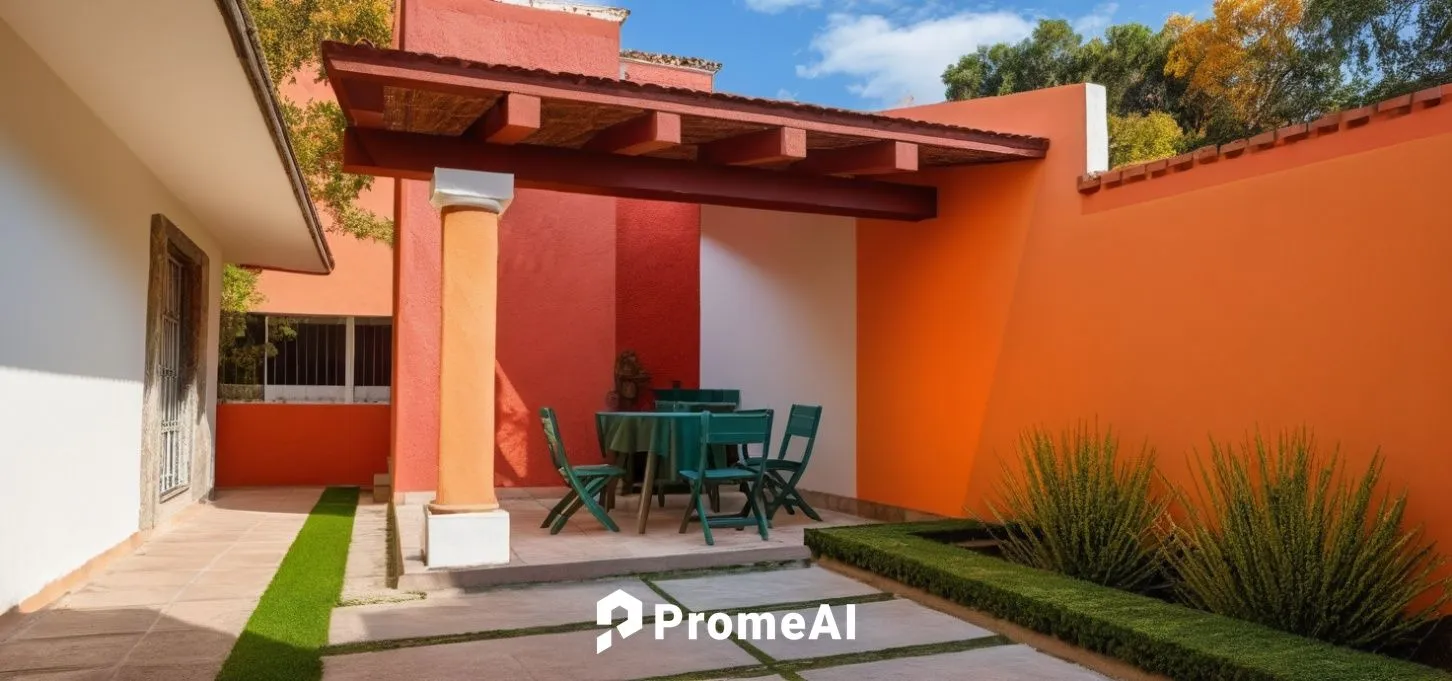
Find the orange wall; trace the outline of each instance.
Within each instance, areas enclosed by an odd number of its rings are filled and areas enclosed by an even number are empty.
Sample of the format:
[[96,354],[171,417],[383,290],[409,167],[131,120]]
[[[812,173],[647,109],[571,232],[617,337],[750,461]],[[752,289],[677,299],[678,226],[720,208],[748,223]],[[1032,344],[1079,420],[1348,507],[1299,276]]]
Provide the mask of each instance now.
[[315,485],[349,485],[372,486],[374,473],[387,472],[389,420],[389,407],[385,405],[222,403],[217,408],[216,487]]
[[951,515],[982,508],[1020,431],[1037,423],[1056,428],[1083,418],[1120,428],[1124,447],[1147,440],[1160,451],[1161,467],[1173,482],[1189,482],[1188,455],[1206,449],[1207,434],[1234,439],[1258,425],[1266,431],[1306,424],[1328,445],[1339,441],[1350,465],[1363,468],[1378,446],[1386,458],[1385,481],[1410,493],[1409,516],[1443,546],[1452,545],[1452,497],[1443,489],[1452,472],[1446,444],[1452,441],[1452,276],[1452,212],[1427,188],[1447,185],[1452,154],[1452,106],[1446,105],[1155,179],[1083,196],[1074,181],[1085,168],[1082,88],[1071,87],[990,100],[941,105],[904,114],[1051,137],[1051,152],[1045,161],[987,167],[930,177],[943,191],[943,217],[921,227],[863,221],[859,226],[859,494],[867,499]]

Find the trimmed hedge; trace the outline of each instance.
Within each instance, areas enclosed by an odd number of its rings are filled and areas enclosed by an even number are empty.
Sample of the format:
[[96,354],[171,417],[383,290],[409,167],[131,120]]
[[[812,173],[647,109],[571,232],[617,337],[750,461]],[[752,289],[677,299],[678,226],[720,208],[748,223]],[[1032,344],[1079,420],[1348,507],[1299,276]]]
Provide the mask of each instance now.
[[985,526],[969,519],[806,530],[805,542],[815,555],[846,563],[1071,643],[1124,661],[1148,671],[1183,680],[1308,681],[1452,680],[1452,675],[1422,665],[1345,648],[1143,596],[1004,561],[928,538],[979,535]]

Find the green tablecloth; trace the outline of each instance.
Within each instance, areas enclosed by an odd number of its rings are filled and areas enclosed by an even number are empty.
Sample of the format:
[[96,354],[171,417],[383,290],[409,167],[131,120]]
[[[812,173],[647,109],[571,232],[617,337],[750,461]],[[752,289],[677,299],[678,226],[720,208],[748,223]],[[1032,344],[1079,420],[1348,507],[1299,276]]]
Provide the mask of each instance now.
[[597,420],[605,450],[625,454],[644,452],[663,457],[657,468],[656,480],[674,480],[682,467],[692,468],[696,466],[700,443],[700,414],[686,412],[599,412]]

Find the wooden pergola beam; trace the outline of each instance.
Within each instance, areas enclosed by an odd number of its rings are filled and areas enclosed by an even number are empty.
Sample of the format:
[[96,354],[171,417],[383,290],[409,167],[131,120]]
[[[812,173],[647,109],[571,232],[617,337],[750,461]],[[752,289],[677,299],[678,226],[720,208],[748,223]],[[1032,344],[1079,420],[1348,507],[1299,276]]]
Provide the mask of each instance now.
[[681,141],[681,118],[677,114],[658,112],[650,112],[600,131],[582,147],[587,150],[631,156],[641,155],[680,145]]
[[615,81],[568,74],[544,74],[505,67],[441,62],[395,50],[323,42],[322,58],[330,82],[348,82],[371,86],[388,86],[477,97],[509,92],[587,104],[634,108],[767,126],[793,127],[820,133],[902,141],[948,148],[977,151],[1012,158],[1044,158],[1049,144],[1047,139],[1001,134],[911,120],[824,109],[801,114],[782,107],[745,98],[662,89],[631,91]]
[[484,141],[496,144],[514,144],[522,141],[537,131],[541,124],[541,101],[539,97],[514,93],[506,93],[473,125],[468,133]]
[[831,175],[872,175],[905,172],[916,172],[919,168],[919,148],[916,144],[893,141],[884,141],[850,147],[814,150],[802,161],[792,166],[793,170]]
[[783,127],[759,131],[719,140],[700,145],[698,151],[698,159],[706,163],[743,166],[762,165],[801,160],[807,158],[806,134],[804,129]]
[[518,187],[632,198],[907,221],[917,221],[937,217],[937,190],[933,187],[783,172],[752,168],[704,165],[694,161],[640,157],[531,145],[499,145],[471,139],[350,127],[344,135],[344,172],[427,181],[439,167],[514,174]]

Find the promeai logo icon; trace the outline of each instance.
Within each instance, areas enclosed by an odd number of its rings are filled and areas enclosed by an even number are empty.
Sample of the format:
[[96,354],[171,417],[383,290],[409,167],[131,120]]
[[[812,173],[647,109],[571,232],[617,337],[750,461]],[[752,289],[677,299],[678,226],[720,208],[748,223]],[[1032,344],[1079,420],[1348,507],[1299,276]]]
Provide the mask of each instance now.
[[597,655],[608,649],[613,644],[612,631],[618,629],[622,640],[643,629],[643,602],[623,590],[618,589],[597,602],[597,625],[610,626],[614,621],[614,613],[616,609],[625,609],[626,619],[616,627],[600,634],[597,638]]

